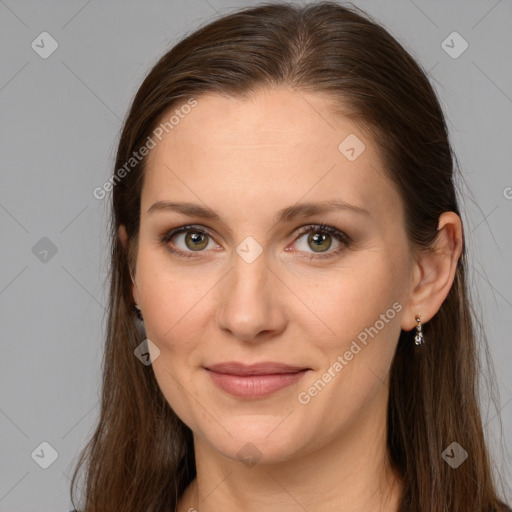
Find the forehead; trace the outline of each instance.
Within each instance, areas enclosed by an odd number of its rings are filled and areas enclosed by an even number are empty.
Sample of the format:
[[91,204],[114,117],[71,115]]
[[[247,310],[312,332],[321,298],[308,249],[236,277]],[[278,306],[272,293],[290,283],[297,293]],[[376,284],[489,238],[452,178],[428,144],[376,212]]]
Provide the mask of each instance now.
[[[158,200],[201,200],[217,211],[227,210],[228,206],[241,207],[237,198],[243,197],[247,208],[278,199],[286,206],[303,198],[309,201],[339,198],[371,209],[376,203],[396,203],[397,195],[386,176],[375,145],[364,128],[343,115],[334,113],[332,102],[325,96],[283,88],[270,90],[262,90],[248,98],[234,98],[213,94],[203,95],[197,98],[197,105],[181,116],[149,153],[142,197],[143,208]],[[374,196],[390,193],[389,201]],[[171,116],[167,114],[162,119],[166,120]]]
[[[333,104],[326,96],[297,91],[292,88],[262,89],[245,98],[228,97],[210,93],[197,98],[197,105],[179,119],[174,115],[175,125],[169,131],[169,138],[164,135],[164,139],[152,153],[151,158],[158,158],[162,151],[169,152],[181,145],[198,150],[199,154],[189,155],[195,158],[203,155],[206,150],[211,151],[215,149],[229,148],[233,151],[240,147],[246,152],[254,151],[261,152],[263,148],[270,154],[273,149],[282,155],[292,159],[296,153],[296,149],[307,150],[312,154],[326,150],[337,156],[339,139],[343,132],[347,134],[362,130],[346,117],[333,114]],[[163,121],[167,120],[171,116],[163,115]]]

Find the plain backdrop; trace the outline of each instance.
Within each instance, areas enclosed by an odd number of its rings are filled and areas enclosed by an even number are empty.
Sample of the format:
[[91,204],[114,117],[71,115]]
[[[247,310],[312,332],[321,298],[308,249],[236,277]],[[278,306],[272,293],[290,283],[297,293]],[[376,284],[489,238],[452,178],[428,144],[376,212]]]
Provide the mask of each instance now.
[[[106,296],[105,279],[108,261],[106,232],[110,194],[102,201],[93,197],[93,190],[104,183],[112,171],[121,122],[140,83],[155,61],[183,36],[214,17],[257,2],[228,0],[146,1],[80,0],[52,1],[0,0],[0,142],[1,160],[0,219],[2,234],[0,246],[0,309],[2,354],[0,361],[0,512],[70,511],[69,481],[75,461],[97,421]],[[512,438],[512,341],[511,215],[512,211],[512,1],[355,0],[355,4],[376,17],[412,54],[428,73],[446,113],[453,144],[466,181],[463,217],[471,262],[470,280],[474,295],[478,297],[497,377],[504,442],[510,446]],[[510,490],[511,455],[497,443],[501,430],[496,408],[488,398],[482,399],[484,421],[496,469]]]

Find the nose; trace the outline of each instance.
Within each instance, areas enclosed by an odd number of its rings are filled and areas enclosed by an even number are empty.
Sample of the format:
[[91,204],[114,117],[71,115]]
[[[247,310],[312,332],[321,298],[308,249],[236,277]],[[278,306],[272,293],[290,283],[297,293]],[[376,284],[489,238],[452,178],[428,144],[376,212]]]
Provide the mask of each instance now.
[[284,306],[283,285],[275,274],[270,268],[264,252],[254,261],[249,263],[237,254],[234,255],[233,268],[223,280],[220,292],[221,297],[217,312],[217,324],[220,329],[231,336],[241,341],[251,343],[257,343],[274,338],[285,330],[287,323],[286,310]]

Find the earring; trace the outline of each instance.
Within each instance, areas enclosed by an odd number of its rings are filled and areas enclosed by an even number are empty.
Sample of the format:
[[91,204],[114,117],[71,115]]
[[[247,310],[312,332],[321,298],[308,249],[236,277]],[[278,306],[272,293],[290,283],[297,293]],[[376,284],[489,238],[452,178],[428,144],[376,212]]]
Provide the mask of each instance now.
[[137,316],[140,321],[144,321],[140,308],[141,307],[137,304],[135,304],[134,307]]
[[422,330],[422,324],[420,320],[420,316],[419,315],[415,318],[418,323],[416,327],[416,333],[414,339],[416,345],[419,345],[424,344],[424,338]]

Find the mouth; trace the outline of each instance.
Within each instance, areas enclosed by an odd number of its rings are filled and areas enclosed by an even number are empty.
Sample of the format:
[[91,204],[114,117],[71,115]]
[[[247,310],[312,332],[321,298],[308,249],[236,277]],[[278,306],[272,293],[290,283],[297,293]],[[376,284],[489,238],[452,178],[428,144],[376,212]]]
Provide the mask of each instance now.
[[204,367],[217,387],[229,394],[236,397],[248,399],[254,399],[266,397],[282,389],[298,382],[311,368],[300,367],[271,362],[266,362],[249,365],[236,362],[228,362]]

